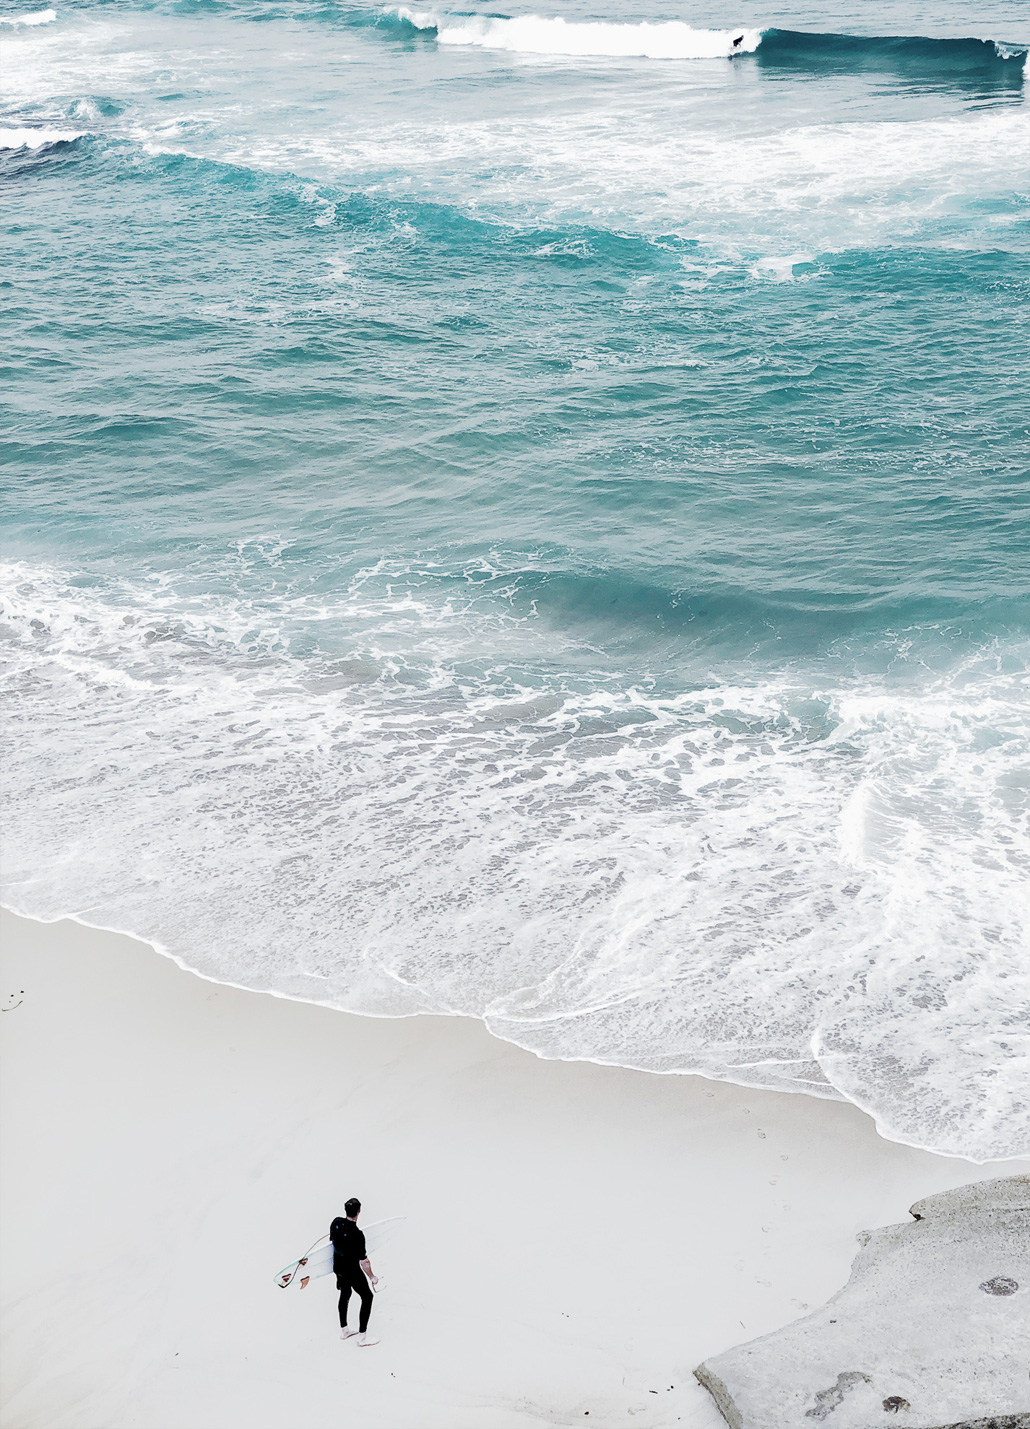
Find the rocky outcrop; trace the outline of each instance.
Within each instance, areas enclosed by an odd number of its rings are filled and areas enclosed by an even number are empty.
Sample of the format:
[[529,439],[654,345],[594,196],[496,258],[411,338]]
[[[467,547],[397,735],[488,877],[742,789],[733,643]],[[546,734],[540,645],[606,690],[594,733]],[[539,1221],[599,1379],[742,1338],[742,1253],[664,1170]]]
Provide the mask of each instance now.
[[863,1233],[849,1282],[826,1306],[783,1329],[715,1357],[695,1370],[732,1429],[1000,1429],[1030,1429],[1030,1175],[974,1184],[927,1198],[911,1207],[912,1222]]

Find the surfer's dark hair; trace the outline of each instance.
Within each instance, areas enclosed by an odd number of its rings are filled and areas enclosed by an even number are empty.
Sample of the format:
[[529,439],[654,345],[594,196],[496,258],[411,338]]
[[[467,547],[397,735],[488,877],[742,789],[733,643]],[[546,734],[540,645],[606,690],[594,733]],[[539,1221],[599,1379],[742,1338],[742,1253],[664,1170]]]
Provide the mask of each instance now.
[[361,1211],[361,1202],[356,1198],[349,1198],[345,1204],[345,1211],[348,1217],[354,1217]]

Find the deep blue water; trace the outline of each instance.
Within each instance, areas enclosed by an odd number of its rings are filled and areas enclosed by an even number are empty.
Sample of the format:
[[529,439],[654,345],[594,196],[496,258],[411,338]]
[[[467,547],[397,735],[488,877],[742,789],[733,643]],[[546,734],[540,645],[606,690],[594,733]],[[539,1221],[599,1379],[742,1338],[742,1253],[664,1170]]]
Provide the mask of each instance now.
[[1028,608],[1026,20],[1018,6],[805,5],[788,12],[568,4],[498,15],[237,0],[78,1],[49,12],[2,6],[6,513],[2,607],[8,713],[5,899],[23,911],[133,930],[209,976],[367,1012],[460,1011],[538,1052],[847,1097],[875,1113],[885,1135],[984,1160],[1027,1149]]

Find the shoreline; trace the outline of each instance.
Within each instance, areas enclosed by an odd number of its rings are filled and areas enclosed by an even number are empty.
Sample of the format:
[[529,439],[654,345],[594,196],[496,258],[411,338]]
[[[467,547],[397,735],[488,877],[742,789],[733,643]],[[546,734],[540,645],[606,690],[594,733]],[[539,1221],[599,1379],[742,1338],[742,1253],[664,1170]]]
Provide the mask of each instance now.
[[[49,924],[3,911],[3,1180],[4,1425],[24,1429],[322,1429],[346,1414],[370,1429],[527,1429],[582,1421],[717,1429],[724,1422],[691,1371],[702,1360],[797,1319],[845,1284],[860,1230],[905,1219],[909,1203],[942,1189],[1026,1170],[1026,1161],[973,1164],[880,1139],[869,1117],[847,1102],[736,1087],[689,1074],[659,1076],[590,1062],[549,1061],[492,1036],[476,1018],[374,1018],[213,982],[140,941],[68,920]],[[397,1214],[409,1218],[375,1267],[387,1284],[372,1321],[383,1342],[366,1355],[337,1340],[332,1279],[280,1292],[275,1273],[310,1244],[349,1194],[362,1196],[366,1223]]]
[[458,1020],[476,1023],[494,1040],[517,1049],[541,1061],[608,1068],[647,1077],[697,1077],[704,1081],[748,1091],[804,1097],[853,1107],[872,1121],[880,1140],[943,1159],[961,1161],[976,1168],[1030,1164],[1030,1151],[1024,1156],[978,1161],[971,1157],[941,1151],[884,1131],[874,1111],[837,1090],[822,1092],[813,1086],[783,1084],[773,1088],[700,1071],[648,1069],[592,1057],[550,1057],[534,1048],[492,1031],[484,1018],[475,1014],[458,1012],[419,1012],[400,1014],[350,1009],[330,1001],[301,996],[271,988],[259,988],[217,977],[199,970],[158,940],[137,932],[91,922],[72,913],[49,919],[25,912],[12,904],[0,901],[0,916],[46,927],[71,924],[89,931],[129,940],[168,960],[180,971],[210,984],[257,996],[267,996],[290,1003],[321,1008],[348,1017],[368,1018],[388,1022],[401,1022],[427,1017],[445,1021]]

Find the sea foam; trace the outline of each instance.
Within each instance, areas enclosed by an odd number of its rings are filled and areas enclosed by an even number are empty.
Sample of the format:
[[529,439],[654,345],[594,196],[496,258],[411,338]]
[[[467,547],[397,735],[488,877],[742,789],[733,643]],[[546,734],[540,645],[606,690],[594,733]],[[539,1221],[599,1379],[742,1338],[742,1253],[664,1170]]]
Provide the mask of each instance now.
[[[561,673],[554,630],[452,597],[442,603],[379,568],[361,572],[346,592],[279,603],[175,597],[165,582],[80,584],[50,570],[17,566],[4,578],[8,727],[5,901],[44,919],[76,911],[85,921],[137,932],[209,977],[367,1013],[395,1016],[427,1011],[480,1016],[496,1034],[549,1057],[588,1059],[854,1100],[893,1138],[982,1161],[1029,1151],[1021,1096],[1028,1056],[1025,881],[1030,871],[1020,773],[1027,757],[1025,652],[990,648],[941,675],[903,684],[826,678],[794,668],[664,694]],[[554,672],[544,682],[528,673],[546,650]],[[333,634],[334,652],[318,654],[319,631]]]

